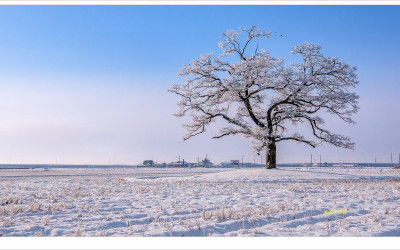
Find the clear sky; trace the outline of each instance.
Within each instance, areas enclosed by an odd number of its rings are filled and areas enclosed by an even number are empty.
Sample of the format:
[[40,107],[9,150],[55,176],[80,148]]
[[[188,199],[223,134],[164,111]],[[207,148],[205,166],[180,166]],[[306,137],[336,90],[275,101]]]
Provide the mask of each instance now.
[[350,151],[325,145],[314,149],[295,143],[278,143],[278,163],[310,162],[310,154],[322,155],[322,161],[373,162],[376,155],[378,162],[390,162],[391,151],[397,163],[400,150],[400,62],[400,6],[0,6],[0,163],[39,163],[104,164],[112,163],[135,164],[147,159],[163,162],[177,161],[179,155],[190,162],[206,155],[217,162],[233,159],[253,160],[249,143],[240,137],[211,140],[215,127],[211,127],[209,132],[185,142],[181,139],[185,132],[181,126],[184,121],[173,116],[178,98],[165,90],[172,84],[184,82],[177,74],[182,66],[199,57],[200,53],[219,52],[217,44],[221,33],[227,30],[255,25],[278,33],[262,45],[276,57],[284,57],[290,61],[289,51],[294,45],[309,42],[322,45],[324,55],[336,57],[358,68],[360,84],[356,91],[360,96],[360,112],[354,117],[359,124],[350,126],[333,120],[329,125],[333,131],[348,135],[356,142],[356,151]]

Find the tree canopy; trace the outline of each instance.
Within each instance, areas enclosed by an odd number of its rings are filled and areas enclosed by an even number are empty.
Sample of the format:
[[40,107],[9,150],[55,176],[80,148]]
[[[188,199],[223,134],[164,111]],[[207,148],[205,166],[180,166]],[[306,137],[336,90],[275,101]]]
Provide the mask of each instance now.
[[[267,149],[267,168],[274,168],[276,164],[276,148],[275,143],[289,140],[307,144],[314,147],[323,142],[339,147],[353,149],[354,144],[349,137],[331,132],[324,127],[325,121],[319,114],[325,112],[338,117],[346,123],[355,123],[351,116],[358,111],[358,95],[351,91],[358,83],[356,72],[356,67],[352,67],[336,58],[324,56],[321,52],[321,46],[309,43],[298,45],[291,50],[291,55],[300,57],[299,62],[287,64],[284,59],[272,57],[267,50],[259,49],[258,44],[253,44],[259,39],[270,38],[271,32],[267,30],[261,30],[254,26],[249,29],[229,30],[222,34],[223,40],[218,43],[222,51],[217,57],[212,53],[201,55],[199,59],[184,66],[179,75],[186,78],[186,82],[182,84],[175,84],[168,90],[181,97],[178,106],[177,117],[190,116],[192,121],[184,126],[187,132],[184,136],[185,140],[202,133],[206,131],[206,126],[218,119],[223,119],[226,123],[213,138],[220,138],[225,136],[239,134],[251,140],[255,152],[259,154],[262,149]],[[288,124],[296,125],[300,123],[305,123],[311,128],[314,138],[308,138],[298,133],[289,133]]]

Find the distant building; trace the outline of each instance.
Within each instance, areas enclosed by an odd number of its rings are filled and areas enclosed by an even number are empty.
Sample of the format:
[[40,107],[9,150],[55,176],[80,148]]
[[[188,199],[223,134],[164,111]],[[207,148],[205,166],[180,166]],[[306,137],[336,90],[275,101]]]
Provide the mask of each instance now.
[[235,166],[239,166],[240,165],[240,161],[238,160],[230,160],[230,165]]
[[182,167],[185,166],[181,163],[183,162],[172,162],[167,164],[166,163],[166,167]]
[[206,157],[205,159],[198,163],[194,164],[193,163],[193,167],[212,167],[215,165]]

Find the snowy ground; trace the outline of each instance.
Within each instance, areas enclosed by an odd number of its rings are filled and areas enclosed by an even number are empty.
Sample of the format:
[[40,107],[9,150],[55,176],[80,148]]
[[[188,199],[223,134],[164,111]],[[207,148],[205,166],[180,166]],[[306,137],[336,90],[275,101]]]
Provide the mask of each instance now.
[[[0,235],[5,236],[400,236],[400,169],[384,168],[282,168],[273,170],[255,169],[206,169],[202,168],[186,169],[142,169],[54,169],[49,171],[35,170],[0,170]],[[332,209],[332,214],[323,212]],[[339,214],[339,210],[347,212]]]

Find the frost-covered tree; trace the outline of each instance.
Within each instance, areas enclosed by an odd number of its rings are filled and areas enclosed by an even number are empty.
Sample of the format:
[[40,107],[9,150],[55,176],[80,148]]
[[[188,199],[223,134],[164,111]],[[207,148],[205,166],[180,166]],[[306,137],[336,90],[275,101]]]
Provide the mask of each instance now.
[[[266,164],[267,169],[276,168],[276,143],[289,140],[307,144],[313,148],[324,141],[337,147],[353,149],[354,145],[347,136],[332,133],[323,127],[324,119],[317,114],[328,113],[336,116],[347,123],[355,123],[350,117],[358,111],[357,95],[350,90],[358,84],[356,68],[340,61],[336,58],[327,57],[322,54],[320,46],[308,43],[296,46],[292,49],[291,54],[299,57],[296,63],[286,64],[284,59],[272,57],[266,50],[259,50],[257,39],[269,38],[271,33],[253,26],[249,29],[229,30],[222,34],[223,40],[218,43],[223,52],[215,57],[213,53],[201,55],[200,59],[193,61],[189,64],[184,66],[179,75],[186,77],[186,84],[175,84],[168,90],[180,96],[179,110],[174,116],[181,117],[187,115],[191,117],[191,123],[183,125],[187,131],[184,141],[206,131],[206,126],[218,119],[224,120],[227,124],[212,138],[219,138],[230,135],[240,134],[251,140],[255,152],[259,154],[265,148],[267,153]],[[297,133],[289,133],[289,124],[296,125],[300,123],[305,123],[311,128],[314,138],[307,138]]]

